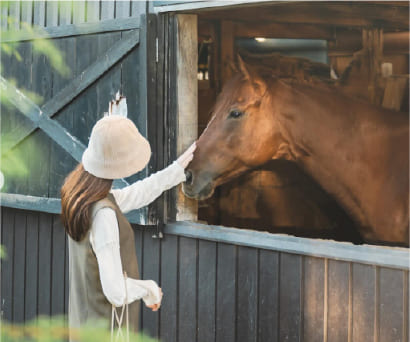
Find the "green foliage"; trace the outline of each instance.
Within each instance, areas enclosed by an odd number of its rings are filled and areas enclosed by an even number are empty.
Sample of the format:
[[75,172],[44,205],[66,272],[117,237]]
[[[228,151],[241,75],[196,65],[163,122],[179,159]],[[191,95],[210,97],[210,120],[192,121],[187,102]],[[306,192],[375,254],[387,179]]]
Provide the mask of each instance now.
[[[25,341],[36,342],[63,342],[69,339],[69,330],[67,326],[67,321],[62,317],[39,317],[39,318],[23,325],[13,325],[2,321],[1,338],[1,342],[21,342]],[[71,332],[72,336],[79,342],[111,342],[111,334],[104,322],[98,322],[91,325],[87,325],[80,329],[72,329]],[[156,342],[156,340],[142,334],[137,335],[130,333],[130,341],[137,342]],[[119,339],[118,341],[120,342],[123,340]]]
[[[7,17],[8,30],[0,30],[0,54],[4,54],[21,63],[30,63],[31,59],[27,61],[23,60],[18,48],[23,44],[30,44],[33,56],[44,56],[52,69],[63,77],[68,77],[70,73],[70,68],[66,65],[64,54],[59,50],[51,39],[47,39],[47,33],[43,27],[33,27],[29,24],[24,22],[17,22],[15,18],[11,17]],[[2,191],[6,192],[8,183],[7,180],[11,178],[15,180],[23,178],[28,176],[29,171],[27,163],[27,156],[38,158],[42,158],[41,153],[41,146],[27,146],[27,144],[22,148],[20,143],[19,147],[11,149],[7,154],[1,156],[0,163],[0,167],[5,177],[5,185]],[[3,86],[0,89],[0,101],[3,111],[9,111],[8,116],[19,115],[18,119],[23,125],[25,120],[22,115],[18,113],[9,99],[15,96],[12,90]],[[30,91],[26,89],[10,76],[7,81],[13,85],[22,93],[39,106],[44,101],[43,97],[37,94],[37,88]],[[3,131],[0,137],[0,143],[3,150],[7,150],[10,144],[13,140],[13,131],[5,133]],[[7,1],[0,1],[1,13],[7,13],[7,10],[2,11],[9,6]],[[26,36],[36,37],[28,42],[18,42],[23,37],[28,37]],[[0,75],[4,69],[10,66],[0,64]],[[4,22],[3,17],[1,17],[3,23]]]
[[7,254],[6,249],[3,245],[0,245],[0,259],[5,259],[7,258]]

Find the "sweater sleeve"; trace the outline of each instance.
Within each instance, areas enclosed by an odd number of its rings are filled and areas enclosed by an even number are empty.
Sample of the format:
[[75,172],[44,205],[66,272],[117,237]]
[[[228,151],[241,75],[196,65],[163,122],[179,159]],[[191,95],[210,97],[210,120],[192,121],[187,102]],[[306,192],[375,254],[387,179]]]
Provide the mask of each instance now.
[[165,191],[173,187],[186,180],[184,169],[176,160],[171,165],[164,169],[155,173],[144,179],[136,182],[122,189],[112,189],[111,191],[121,211],[125,213],[145,206],[151,203]]
[[96,255],[97,259],[102,287],[104,294],[109,302],[116,306],[120,306],[124,304],[126,296],[125,287],[127,285],[127,304],[131,303],[139,299],[143,299],[147,306],[161,302],[161,297],[160,290],[157,284],[151,280],[140,280],[129,278],[125,281],[122,266],[120,254],[119,235],[118,225],[115,213],[111,208],[104,208],[99,210],[95,216],[91,226],[90,243]]

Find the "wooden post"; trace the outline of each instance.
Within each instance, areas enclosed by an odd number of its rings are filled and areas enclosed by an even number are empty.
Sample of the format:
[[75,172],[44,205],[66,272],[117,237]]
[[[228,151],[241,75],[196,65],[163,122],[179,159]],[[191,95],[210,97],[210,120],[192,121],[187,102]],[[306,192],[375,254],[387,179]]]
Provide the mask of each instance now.
[[[198,52],[197,15],[190,15],[180,14],[176,16],[177,22],[177,113],[178,117],[177,142],[177,154],[180,155],[197,138],[198,116],[198,83],[197,76]],[[197,220],[198,205],[196,200],[189,199],[183,195],[181,187],[179,186],[176,206],[177,208],[176,221],[193,220]]]
[[222,87],[226,82],[232,75],[232,70],[230,66],[230,62],[235,62],[234,53],[234,23],[230,21],[221,21],[221,36],[220,41],[221,45],[221,72],[222,78],[221,76]]
[[367,52],[369,69],[369,86],[368,84],[369,98],[370,102],[374,104],[380,105],[382,101],[383,92],[382,91],[383,87],[380,87],[381,75],[381,65],[383,58],[383,29],[375,28],[369,29],[363,29],[362,34],[362,39],[363,49]]

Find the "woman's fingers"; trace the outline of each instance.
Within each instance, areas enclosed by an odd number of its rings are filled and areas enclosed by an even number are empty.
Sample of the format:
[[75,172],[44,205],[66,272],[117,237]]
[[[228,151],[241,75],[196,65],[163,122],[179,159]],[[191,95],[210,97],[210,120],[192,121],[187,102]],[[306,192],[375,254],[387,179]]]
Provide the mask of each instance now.
[[193,158],[193,153],[196,149],[196,142],[194,142],[177,160],[178,163],[185,169]]

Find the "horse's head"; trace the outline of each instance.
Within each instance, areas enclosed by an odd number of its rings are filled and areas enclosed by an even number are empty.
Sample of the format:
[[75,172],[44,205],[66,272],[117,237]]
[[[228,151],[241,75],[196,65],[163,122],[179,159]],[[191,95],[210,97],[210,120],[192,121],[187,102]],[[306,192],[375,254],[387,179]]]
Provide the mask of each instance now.
[[189,197],[199,199],[205,199],[211,196],[216,186],[222,184],[248,170],[263,164],[272,158],[279,146],[279,139],[275,139],[278,134],[272,114],[273,109],[270,99],[267,82],[257,75],[255,71],[239,59],[239,72],[227,82],[218,98],[213,110],[212,117],[197,143],[197,148],[192,161],[186,170],[187,180],[183,186],[184,193]]

